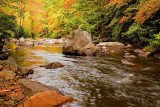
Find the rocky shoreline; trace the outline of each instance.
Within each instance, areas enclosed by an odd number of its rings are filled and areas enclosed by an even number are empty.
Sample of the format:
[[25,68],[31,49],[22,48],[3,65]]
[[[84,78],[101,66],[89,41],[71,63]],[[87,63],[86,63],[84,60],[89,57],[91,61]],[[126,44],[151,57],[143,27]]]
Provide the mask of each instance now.
[[[45,107],[58,106],[59,106],[66,103],[74,101],[75,100],[71,97],[62,95],[63,94],[56,89],[57,88],[47,86],[38,82],[29,80],[30,79],[25,79],[26,76],[34,73],[34,70],[32,69],[23,68],[19,67],[18,66],[15,61],[11,56],[9,59],[4,60],[0,60],[0,107],[33,107],[36,101],[38,105],[37,107],[43,107],[45,104]],[[55,68],[59,67],[57,66],[59,65],[54,65]],[[47,99],[49,100],[46,100]]]

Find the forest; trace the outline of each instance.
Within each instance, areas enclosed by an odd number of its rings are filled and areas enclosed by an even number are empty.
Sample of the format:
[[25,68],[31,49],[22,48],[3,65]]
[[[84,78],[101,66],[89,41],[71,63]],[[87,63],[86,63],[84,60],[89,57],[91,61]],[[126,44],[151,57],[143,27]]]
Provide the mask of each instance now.
[[117,41],[122,42],[126,44],[131,44],[135,46],[135,47],[144,48],[145,50],[149,50],[153,52],[159,52],[160,42],[160,0],[0,0],[0,33],[1,38],[18,38],[22,37],[27,38],[43,37],[52,38],[68,38],[72,33],[75,29],[79,28],[87,31],[92,34],[92,39],[98,42],[111,41]]
[[160,105],[160,0],[0,0],[0,107],[159,107]]

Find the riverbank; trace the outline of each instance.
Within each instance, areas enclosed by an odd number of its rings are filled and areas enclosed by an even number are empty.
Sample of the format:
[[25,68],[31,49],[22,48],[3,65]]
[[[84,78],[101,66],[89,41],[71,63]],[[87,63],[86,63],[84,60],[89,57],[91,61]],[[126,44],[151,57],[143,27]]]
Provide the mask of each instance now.
[[[45,104],[45,107],[56,106],[57,106],[61,105],[65,103],[72,102],[74,99],[71,97],[62,95],[60,91],[58,91],[58,89],[44,85],[38,82],[32,81],[28,79],[25,79],[25,77],[29,75],[34,73],[34,70],[18,66],[15,61],[14,58],[7,56],[8,57],[4,59],[6,60],[0,60],[0,106],[3,107],[17,107],[15,106],[22,107],[32,107],[36,101],[39,105],[38,107],[44,106]],[[33,99],[32,97],[37,97]],[[41,103],[38,102],[40,101]],[[46,95],[47,93],[47,97]],[[44,98],[44,102],[43,100]],[[46,100],[47,98],[47,102]]]

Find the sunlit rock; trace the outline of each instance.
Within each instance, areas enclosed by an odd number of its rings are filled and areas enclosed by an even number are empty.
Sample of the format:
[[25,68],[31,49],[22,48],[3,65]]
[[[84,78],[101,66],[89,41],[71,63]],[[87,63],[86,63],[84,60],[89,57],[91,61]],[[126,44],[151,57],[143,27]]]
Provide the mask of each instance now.
[[79,29],[75,30],[75,31],[73,35],[66,43],[63,48],[63,53],[66,54],[70,54],[85,55],[90,56],[94,55],[95,51],[96,51],[95,46],[92,41],[91,34],[87,33],[89,32],[83,31],[82,29]]
[[23,104],[19,104],[18,107],[59,107],[66,103],[68,103],[74,101],[74,99],[72,97],[68,96],[64,96],[56,92],[52,91],[48,91],[46,92],[42,92],[38,93],[26,100]]

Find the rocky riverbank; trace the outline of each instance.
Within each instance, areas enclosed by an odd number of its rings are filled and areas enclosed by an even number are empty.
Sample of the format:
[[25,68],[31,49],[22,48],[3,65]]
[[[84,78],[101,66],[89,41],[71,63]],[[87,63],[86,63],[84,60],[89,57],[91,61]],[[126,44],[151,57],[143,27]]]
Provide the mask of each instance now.
[[[34,104],[34,107],[43,107],[48,107],[55,106],[59,106],[63,104],[68,102],[72,102],[74,99],[71,97],[62,95],[56,88],[52,87],[46,86],[38,82],[32,81],[28,79],[25,79],[26,76],[34,73],[34,70],[25,68],[22,68],[17,65],[15,61],[11,56],[9,59],[5,60],[0,60],[0,106],[3,107],[17,107],[15,106],[22,107],[33,107]],[[36,105],[38,104],[38,106]],[[36,103],[37,101],[37,104]]]

